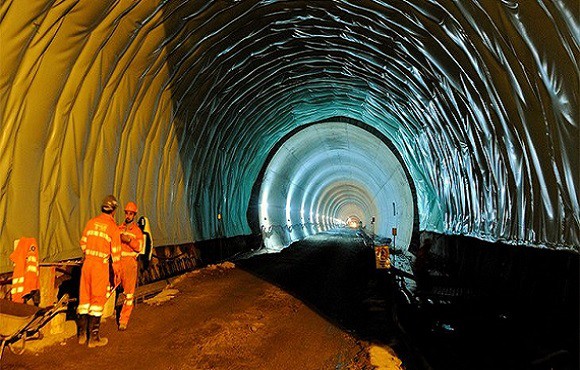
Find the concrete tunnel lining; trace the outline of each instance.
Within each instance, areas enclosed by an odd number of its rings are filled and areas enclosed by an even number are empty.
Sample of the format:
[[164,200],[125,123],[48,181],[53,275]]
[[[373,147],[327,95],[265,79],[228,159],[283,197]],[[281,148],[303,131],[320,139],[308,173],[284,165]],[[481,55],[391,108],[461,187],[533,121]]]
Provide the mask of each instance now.
[[0,149],[0,272],[12,269],[8,259],[14,239],[24,236],[38,237],[43,262],[79,257],[78,241],[83,224],[98,211],[98,203],[106,193],[115,193],[121,201],[135,200],[150,219],[157,246],[212,239],[218,236],[217,213],[222,213],[225,236],[247,235],[255,230],[248,220],[253,186],[268,155],[278,141],[295,128],[341,115],[371,125],[396,145],[417,188],[418,214],[421,230],[536,247],[578,251],[580,244],[578,92],[579,19],[576,1],[472,2],[288,1],[201,2],[173,1],[26,2],[9,0],[0,4],[0,66]]
[[[385,143],[387,139],[364,129],[365,125],[330,121],[308,125],[285,137],[267,162],[263,177],[258,179],[260,189],[259,202],[260,229],[265,232],[264,242],[267,250],[276,251],[315,232],[345,225],[348,217],[352,215],[354,209],[358,209],[358,216],[364,223],[368,233],[383,237],[391,236],[391,228],[397,228],[400,246],[405,249],[409,246],[413,232],[419,225],[414,225],[416,204],[409,180],[400,160]],[[335,199],[339,204],[331,208]],[[376,222],[371,224],[373,217]]]

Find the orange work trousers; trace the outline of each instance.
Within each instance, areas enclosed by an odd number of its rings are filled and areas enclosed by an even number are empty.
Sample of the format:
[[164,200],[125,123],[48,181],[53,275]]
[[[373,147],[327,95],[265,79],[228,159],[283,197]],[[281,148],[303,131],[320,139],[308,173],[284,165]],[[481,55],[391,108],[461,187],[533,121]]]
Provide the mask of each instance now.
[[122,257],[121,260],[122,271],[121,282],[125,296],[125,300],[119,318],[119,325],[127,325],[130,316],[134,306],[134,296],[137,279],[137,269],[138,265],[136,259],[133,257]]
[[104,262],[102,258],[87,256],[84,261],[81,272],[79,295],[79,304],[77,310],[77,314],[88,314],[97,317],[101,317],[103,312],[104,306],[107,300],[107,294],[109,283],[109,264]]

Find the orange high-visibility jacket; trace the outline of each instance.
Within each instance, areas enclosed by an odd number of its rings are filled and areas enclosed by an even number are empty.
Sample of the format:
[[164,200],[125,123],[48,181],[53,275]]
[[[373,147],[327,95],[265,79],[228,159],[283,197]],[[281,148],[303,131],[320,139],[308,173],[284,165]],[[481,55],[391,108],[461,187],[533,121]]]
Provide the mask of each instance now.
[[32,291],[39,289],[39,263],[38,244],[35,238],[22,237],[14,242],[14,250],[10,257],[14,264],[11,293],[12,297],[12,301],[24,303],[23,297]]
[[132,257],[136,258],[141,251],[143,250],[144,246],[144,235],[139,227],[135,221],[130,224],[122,223],[119,227],[121,233],[129,235],[132,239],[130,243],[122,243],[122,247],[121,254],[122,257]]
[[85,258],[98,258],[104,261],[111,256],[113,263],[119,262],[121,255],[121,248],[120,233],[113,217],[108,214],[102,213],[102,214],[90,220],[84,229],[80,243],[81,248],[85,254]]

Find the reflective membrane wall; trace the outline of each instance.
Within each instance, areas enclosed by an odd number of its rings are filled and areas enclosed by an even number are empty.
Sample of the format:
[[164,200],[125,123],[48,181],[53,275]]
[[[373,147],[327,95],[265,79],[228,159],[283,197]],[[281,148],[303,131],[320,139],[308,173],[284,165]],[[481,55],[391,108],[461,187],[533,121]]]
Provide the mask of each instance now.
[[157,246],[215,238],[219,234],[217,214],[223,215],[223,234],[230,236],[252,233],[247,215],[253,185],[277,141],[299,126],[345,116],[375,128],[396,147],[416,187],[420,229],[442,233],[468,235],[487,240],[578,251],[580,234],[578,190],[579,1],[558,1],[270,1],[35,1],[5,0],[0,3],[0,270],[11,269],[8,257],[15,238],[37,236],[44,261],[80,256],[78,242],[83,224],[98,211],[101,198],[112,192],[124,203],[133,199],[150,219]]

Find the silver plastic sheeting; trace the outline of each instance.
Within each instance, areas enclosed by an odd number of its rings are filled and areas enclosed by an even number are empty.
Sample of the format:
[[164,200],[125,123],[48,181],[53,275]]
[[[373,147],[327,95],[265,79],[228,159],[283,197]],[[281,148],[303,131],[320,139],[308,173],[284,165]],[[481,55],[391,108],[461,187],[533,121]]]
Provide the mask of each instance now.
[[22,236],[37,236],[44,261],[80,256],[78,241],[83,224],[98,211],[98,204],[105,194],[114,193],[123,203],[134,199],[151,221],[157,244],[171,244],[213,238],[219,233],[217,215],[221,213],[226,236],[251,233],[246,216],[253,185],[268,154],[278,140],[298,126],[339,116],[349,117],[376,128],[398,148],[416,186],[421,229],[536,246],[579,250],[580,241],[580,209],[578,201],[579,145],[578,115],[580,30],[578,0],[562,1],[251,1],[29,1],[8,0],[0,3],[0,270],[6,270],[13,240]]

